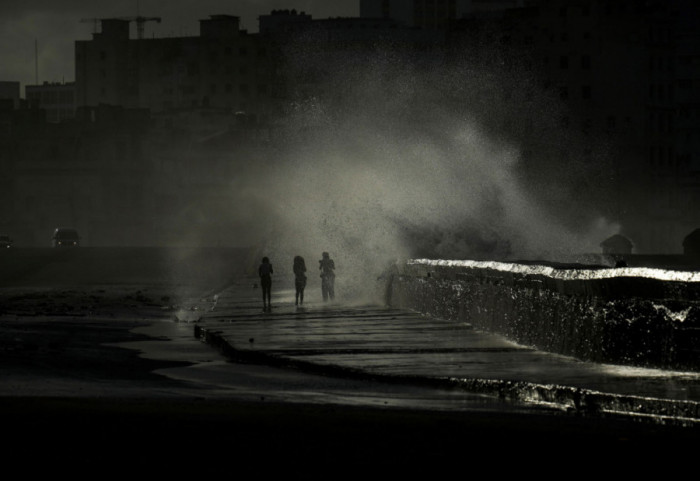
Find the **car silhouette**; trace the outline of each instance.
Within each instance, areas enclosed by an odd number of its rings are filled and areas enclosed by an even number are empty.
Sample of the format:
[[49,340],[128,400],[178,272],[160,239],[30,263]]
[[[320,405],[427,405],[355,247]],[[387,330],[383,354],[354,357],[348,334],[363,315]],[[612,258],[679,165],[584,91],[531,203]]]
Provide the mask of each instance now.
[[9,236],[5,235],[0,235],[0,248],[9,248],[12,246],[13,242],[11,238]]
[[57,228],[54,232],[52,239],[53,247],[75,247],[79,246],[80,238],[76,230],[72,228]]

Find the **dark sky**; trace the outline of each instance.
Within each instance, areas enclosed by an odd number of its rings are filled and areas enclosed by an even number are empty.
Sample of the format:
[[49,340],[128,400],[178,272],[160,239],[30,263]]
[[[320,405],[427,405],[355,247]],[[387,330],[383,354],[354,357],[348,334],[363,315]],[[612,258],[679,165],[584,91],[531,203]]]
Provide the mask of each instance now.
[[95,18],[126,17],[138,15],[162,18],[161,24],[151,22],[146,24],[146,37],[189,36],[198,34],[199,20],[214,14],[239,15],[242,19],[242,27],[252,32],[257,31],[257,17],[274,9],[293,9],[306,12],[316,18],[359,15],[359,0],[22,0],[0,0],[0,81],[21,81],[21,94],[24,98],[24,85],[35,83],[35,41],[37,46],[38,58],[39,82],[74,81],[74,40],[89,40],[93,31],[93,23],[80,20]]

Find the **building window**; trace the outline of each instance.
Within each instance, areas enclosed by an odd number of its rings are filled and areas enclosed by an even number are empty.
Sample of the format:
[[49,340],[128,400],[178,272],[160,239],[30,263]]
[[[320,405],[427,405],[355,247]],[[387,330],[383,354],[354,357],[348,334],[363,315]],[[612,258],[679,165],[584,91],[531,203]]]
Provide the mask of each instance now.
[[583,55],[581,58],[581,68],[584,70],[590,70],[591,66],[591,59],[589,55]]
[[587,85],[585,85],[581,87],[581,90],[582,98],[587,100],[591,98],[591,86]]
[[567,56],[562,56],[561,55],[559,64],[561,69],[568,69],[569,65],[568,58]]
[[584,120],[582,124],[582,131],[585,135],[589,135],[591,132],[592,122],[590,118]]

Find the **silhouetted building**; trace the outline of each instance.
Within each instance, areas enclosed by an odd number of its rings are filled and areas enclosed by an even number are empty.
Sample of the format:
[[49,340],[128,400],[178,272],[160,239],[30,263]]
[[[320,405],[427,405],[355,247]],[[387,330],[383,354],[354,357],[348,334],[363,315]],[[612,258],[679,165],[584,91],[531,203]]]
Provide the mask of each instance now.
[[336,80],[340,72],[346,72],[348,76],[355,75],[370,63],[375,61],[378,53],[397,52],[430,56],[441,49],[444,44],[444,31],[408,27],[391,18],[377,17],[368,18],[346,17],[314,19],[303,13],[283,10],[273,12],[269,15],[260,16],[260,30],[272,49],[273,96],[280,112],[292,103],[303,98],[315,98],[319,99],[342,98],[348,85],[340,85]]
[[196,37],[185,37],[142,39],[129,39],[129,20],[113,19],[101,19],[102,32],[94,34],[91,41],[75,41],[77,106],[95,106],[99,104],[119,105],[128,108],[148,108],[154,113],[186,109],[216,109],[233,113],[244,112],[250,116],[266,116],[269,102],[269,58],[266,45],[260,36],[240,29],[239,16],[211,15],[209,19],[200,20],[200,35]]
[[50,122],[59,122],[75,118],[75,83],[53,83],[45,82],[41,85],[29,85],[25,86],[25,97],[30,106],[34,108],[40,108],[46,110],[46,119]]
[[15,109],[19,107],[20,99],[20,82],[16,81],[0,81],[0,102],[3,102],[5,104],[5,108],[13,108]]
[[296,24],[305,24],[312,21],[312,17],[304,12],[298,12],[294,9],[290,10],[273,10],[268,14],[258,16],[259,25],[258,29],[260,34],[275,34],[290,29]]
[[[697,141],[700,125],[697,121],[700,89],[694,88],[700,80],[700,40],[698,4],[687,0],[652,1],[622,0],[613,2],[588,0],[527,0],[522,8],[501,10],[499,15],[474,15],[455,22],[449,40],[453,52],[477,46],[475,55],[491,56],[483,61],[522,77],[523,89],[531,89],[534,98],[540,89],[567,107],[557,112],[562,142],[557,155],[560,163],[581,162],[602,165],[599,184],[610,183],[609,195],[596,206],[607,216],[620,221],[637,241],[637,247],[641,252],[660,253],[677,252],[678,241],[683,232],[700,221],[700,146]],[[552,138],[538,138],[523,131],[519,139],[525,150],[525,158],[541,156],[547,149],[552,150]]]
[[513,8],[523,6],[523,0],[443,0],[439,1],[433,0],[360,0],[360,18],[390,18],[405,26],[433,29],[443,29],[448,27],[452,21],[477,13],[499,11],[508,8]]

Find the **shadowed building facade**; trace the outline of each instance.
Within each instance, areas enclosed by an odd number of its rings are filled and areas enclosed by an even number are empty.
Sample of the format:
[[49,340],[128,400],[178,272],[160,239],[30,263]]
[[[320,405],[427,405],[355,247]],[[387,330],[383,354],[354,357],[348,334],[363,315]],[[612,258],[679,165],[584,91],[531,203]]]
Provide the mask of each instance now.
[[50,122],[60,122],[66,120],[75,118],[76,109],[75,106],[75,86],[74,82],[62,83],[45,82],[41,85],[26,85],[25,92],[26,99],[31,106],[42,109],[46,111],[46,119]]
[[494,67],[523,77],[523,89],[530,88],[533,96],[544,95],[557,100],[563,108],[540,115],[555,115],[560,128],[556,136],[516,135],[524,150],[525,161],[540,162],[543,156],[549,156],[548,170],[585,165],[600,165],[599,179],[592,183],[575,186],[573,195],[584,194],[605,184],[607,188],[596,206],[609,218],[618,221],[641,253],[680,253],[683,236],[700,224],[700,182],[698,132],[698,80],[700,76],[700,34],[696,26],[700,17],[698,5],[686,0],[658,1],[528,0],[523,8],[503,10],[500,15],[471,15],[454,23],[450,35],[453,50],[473,48],[481,55],[499,53],[488,60]]
[[240,29],[239,16],[214,15],[200,22],[200,35],[196,37],[184,37],[141,39],[129,39],[129,20],[113,19],[101,19],[102,31],[93,35],[91,41],[75,41],[77,106],[96,106],[100,104],[119,105],[128,108],[148,108],[154,113],[188,109],[218,109],[232,113],[243,112],[250,116],[265,117],[269,107],[269,58],[266,44],[260,36]]

